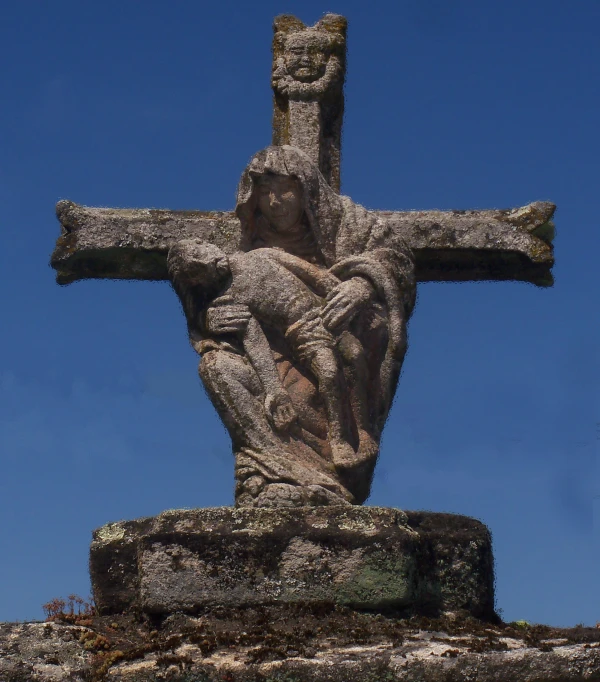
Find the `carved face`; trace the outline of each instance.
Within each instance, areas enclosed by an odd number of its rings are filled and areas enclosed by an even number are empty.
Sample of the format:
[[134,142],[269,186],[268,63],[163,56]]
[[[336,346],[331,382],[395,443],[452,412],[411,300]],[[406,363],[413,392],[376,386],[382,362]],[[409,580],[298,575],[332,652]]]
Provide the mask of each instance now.
[[329,45],[326,38],[319,36],[316,32],[312,35],[306,31],[290,34],[285,43],[285,61],[288,74],[298,81],[305,82],[312,82],[320,78],[324,75],[328,60]]
[[296,178],[289,176],[270,174],[266,174],[257,179],[257,205],[259,210],[275,231],[282,233],[293,231],[298,224],[303,213],[302,196],[302,187]]
[[198,284],[208,287],[222,282],[229,274],[229,263],[226,254],[218,248],[211,244],[197,244],[191,243],[187,250],[191,263],[188,267],[190,277]]

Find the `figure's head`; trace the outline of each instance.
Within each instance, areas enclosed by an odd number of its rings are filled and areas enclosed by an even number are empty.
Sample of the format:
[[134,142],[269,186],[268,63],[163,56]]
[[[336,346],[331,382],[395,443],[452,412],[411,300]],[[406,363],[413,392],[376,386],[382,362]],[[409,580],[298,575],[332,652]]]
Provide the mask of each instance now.
[[313,82],[323,76],[331,53],[331,40],[328,34],[323,31],[308,29],[302,31],[288,34],[286,38],[284,56],[286,68],[289,75],[296,80],[302,82]]
[[339,80],[340,73],[343,81],[343,66],[345,59],[345,46],[347,22],[345,18],[339,15],[328,13],[312,26],[306,26],[302,21],[290,15],[282,15],[275,18],[273,50],[275,83],[283,75],[289,76],[295,81],[306,84],[314,83],[326,76],[327,71],[333,68],[332,79]]
[[332,261],[334,252],[334,241],[342,210],[339,198],[327,184],[319,169],[305,153],[294,147],[285,145],[267,147],[256,154],[245,170],[238,187],[236,213],[240,220],[242,235],[240,246],[245,251],[262,246],[286,248],[291,239],[302,235],[307,240],[313,239],[320,255],[326,262]]
[[300,221],[303,213],[303,207],[302,186],[296,176],[271,173],[266,173],[256,177],[254,181],[257,209],[268,222],[274,231],[281,234],[294,230]]
[[229,262],[225,253],[220,249],[212,244],[193,240],[181,240],[170,249],[168,257],[168,266],[171,277],[184,278],[191,286],[201,286],[208,290],[218,289],[224,285],[230,274]]

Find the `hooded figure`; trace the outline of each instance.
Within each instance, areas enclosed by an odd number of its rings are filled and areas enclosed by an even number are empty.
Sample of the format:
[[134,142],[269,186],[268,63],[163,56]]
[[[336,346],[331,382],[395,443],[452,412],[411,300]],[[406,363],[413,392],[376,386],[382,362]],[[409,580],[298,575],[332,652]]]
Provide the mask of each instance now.
[[[414,306],[416,289],[412,254],[398,235],[391,231],[384,218],[335,193],[306,154],[292,146],[268,147],[257,154],[243,173],[238,190],[236,212],[241,222],[241,252],[275,248],[333,275],[341,282],[322,301],[315,313],[338,341],[335,350],[344,369],[346,405],[344,420],[358,451],[358,432],[365,427],[372,441],[378,443],[392,400],[406,349],[406,324]],[[250,312],[227,296],[227,292],[198,290],[185,275],[194,271],[193,250],[174,248],[168,257],[172,280],[185,308],[192,345],[201,353],[200,374],[208,392],[231,435],[236,459],[236,505],[248,506],[362,503],[368,496],[377,453],[372,451],[367,460],[358,458],[356,467],[335,468],[327,438],[327,420],[315,378],[293,353],[285,332],[265,319],[259,321],[270,348],[284,389],[288,392],[298,419],[285,433],[275,429],[264,410],[264,390],[240,340],[250,321]]]

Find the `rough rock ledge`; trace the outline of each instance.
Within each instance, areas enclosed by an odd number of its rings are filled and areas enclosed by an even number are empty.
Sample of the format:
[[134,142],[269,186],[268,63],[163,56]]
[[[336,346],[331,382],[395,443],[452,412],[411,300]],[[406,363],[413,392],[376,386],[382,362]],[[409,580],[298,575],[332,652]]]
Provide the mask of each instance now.
[[454,682],[572,682],[600,680],[600,629],[582,627],[567,629],[499,623],[491,624],[453,613],[438,619],[415,618],[403,619],[393,615],[372,614],[336,607],[315,612],[304,609],[256,607],[244,610],[219,610],[193,617],[179,614],[158,622],[127,616],[96,617],[83,626],[70,623],[0,623],[0,682],[154,682],[162,679],[177,682]]

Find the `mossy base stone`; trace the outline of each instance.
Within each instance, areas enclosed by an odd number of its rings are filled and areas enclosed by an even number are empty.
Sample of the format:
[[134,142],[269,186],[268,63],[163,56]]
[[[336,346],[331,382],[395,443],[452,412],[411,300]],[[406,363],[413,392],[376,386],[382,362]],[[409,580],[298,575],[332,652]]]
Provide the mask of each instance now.
[[105,614],[134,610],[162,616],[177,612],[194,613],[208,607],[293,603],[307,605],[330,603],[371,610],[405,609],[410,612],[432,614],[447,611],[463,610],[479,618],[493,618],[493,565],[490,534],[484,525],[469,517],[423,512],[403,512],[392,508],[344,507],[269,508],[234,508],[230,507],[167,511],[156,517],[108,524],[94,532],[90,560],[92,587],[99,612]]

